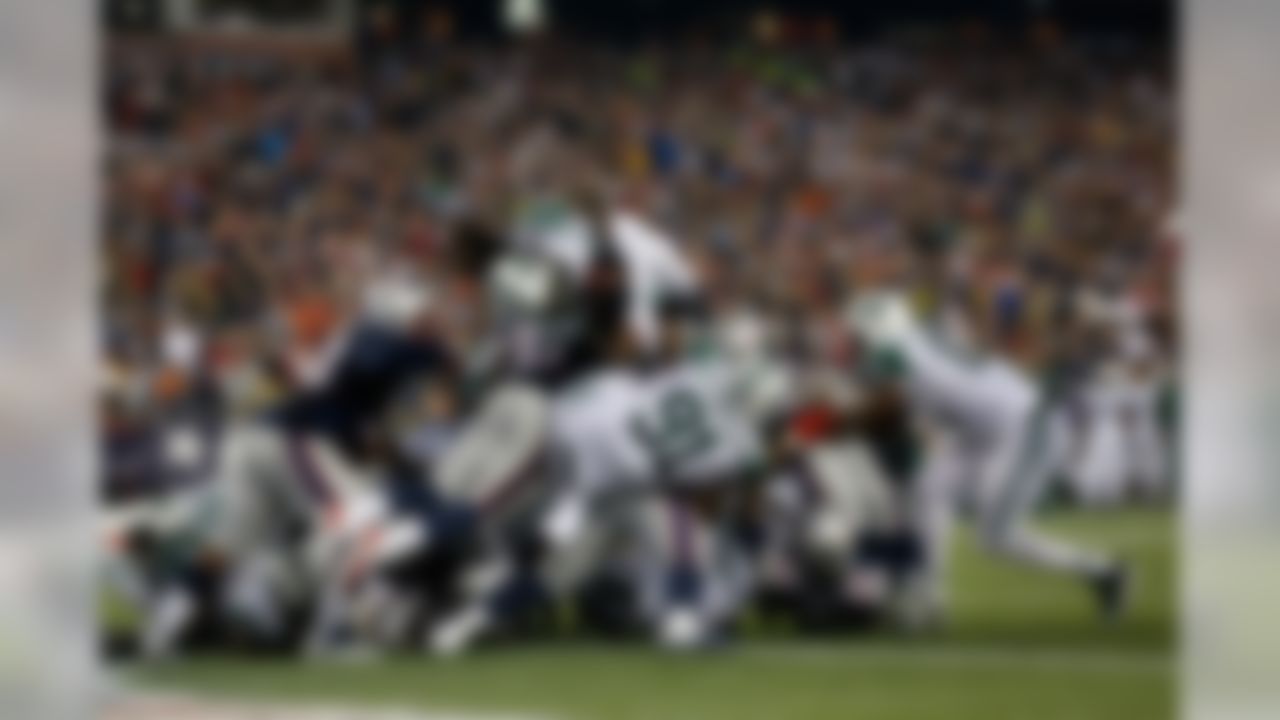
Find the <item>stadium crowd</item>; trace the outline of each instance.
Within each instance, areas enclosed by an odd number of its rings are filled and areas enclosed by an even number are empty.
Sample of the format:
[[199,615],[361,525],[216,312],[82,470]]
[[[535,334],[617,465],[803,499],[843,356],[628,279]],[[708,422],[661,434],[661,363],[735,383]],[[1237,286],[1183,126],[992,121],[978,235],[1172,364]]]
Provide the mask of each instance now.
[[[1106,501],[1170,493],[1169,426],[1163,425],[1138,448],[1125,430],[1134,412],[1169,414],[1174,362],[1173,97],[1164,55],[1139,43],[1062,36],[1047,28],[1015,38],[975,28],[900,33],[843,43],[830,38],[721,45],[676,42],[621,48],[559,38],[495,45],[452,42],[429,27],[415,42],[329,47],[258,45],[246,41],[111,39],[103,108],[109,137],[104,168],[102,344],[108,389],[102,408],[107,497],[130,498],[206,476],[225,419],[262,408],[319,365],[330,334],[367,301],[368,286],[392,268],[411,267],[437,289],[459,284],[444,254],[462,219],[480,217],[516,233],[556,221],[560,189],[593,172],[615,200],[669,232],[701,276],[715,318],[729,337],[763,332],[788,352],[838,361],[850,351],[827,309],[856,281],[891,272],[904,246],[939,258],[940,296],[916,298],[920,304],[960,303],[999,350],[1042,376],[1068,375],[1102,357],[1120,369],[1092,374],[1076,402],[1081,430],[1072,466],[1062,469],[1079,498]],[[482,328],[469,304],[449,301],[432,311],[434,328],[460,356],[475,348]]]
[[[1173,341],[1172,112],[1168,71],[1154,51],[1046,36],[1034,43],[942,33],[827,47],[645,47],[629,50],[566,43],[545,47],[421,47],[384,52],[314,51],[119,41],[111,50],[105,98],[109,134],[103,250],[103,342],[110,369],[164,395],[178,392],[170,361],[181,356],[188,382],[261,346],[262,320],[293,326],[297,343],[315,342],[350,303],[364,268],[402,257],[429,268],[452,219],[464,212],[537,214],[550,126],[590,135],[626,202],[655,219],[695,258],[720,306],[803,317],[811,295],[834,292],[896,242],[928,242],[963,248],[952,273],[1009,348],[1034,362],[1063,331],[1061,307],[1088,293],[1109,311],[1152,329],[1157,359],[1170,363]],[[138,427],[121,412],[112,414],[108,428]],[[158,401],[146,400],[136,409],[147,416]]]

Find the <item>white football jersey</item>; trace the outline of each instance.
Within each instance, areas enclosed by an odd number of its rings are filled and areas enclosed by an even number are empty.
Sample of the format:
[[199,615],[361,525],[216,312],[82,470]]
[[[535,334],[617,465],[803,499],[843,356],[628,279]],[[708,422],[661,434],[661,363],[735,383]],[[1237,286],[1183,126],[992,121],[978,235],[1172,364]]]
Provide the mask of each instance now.
[[759,463],[763,453],[763,443],[751,408],[746,376],[738,365],[719,359],[687,361],[653,376],[647,381],[642,404],[629,420],[633,430],[653,458],[653,465],[663,481],[680,484],[701,484],[731,479]]
[[[652,349],[659,340],[660,314],[663,300],[667,297],[695,292],[698,288],[696,273],[671,237],[636,215],[625,211],[615,211],[610,216],[610,235],[624,265],[629,293],[627,313],[630,332],[642,348]],[[592,255],[592,246],[587,224],[580,219],[573,219],[528,239],[528,243],[539,253],[551,260],[572,280],[580,282],[586,275]]]
[[1039,401],[1039,394],[1032,380],[1013,363],[992,353],[981,351],[954,341],[950,335],[927,328],[910,309],[904,296],[882,295],[858,299],[851,313],[852,323],[862,339],[875,351],[888,353],[901,362],[906,387],[914,403],[933,420],[967,438],[984,441],[1018,428]]
[[561,461],[561,470],[573,492],[585,495],[595,495],[612,491],[644,487],[653,481],[655,470],[652,457],[633,430],[632,418],[643,404],[645,388],[642,378],[626,370],[606,370],[585,379],[556,397],[552,411],[552,441]]
[[565,457],[566,471],[575,487],[591,492],[606,490],[650,488],[661,483],[701,484],[729,479],[759,463],[763,452],[762,442],[731,364],[718,361],[691,361],[646,377],[620,370],[603,372],[564,394],[556,403],[554,426],[557,445]]

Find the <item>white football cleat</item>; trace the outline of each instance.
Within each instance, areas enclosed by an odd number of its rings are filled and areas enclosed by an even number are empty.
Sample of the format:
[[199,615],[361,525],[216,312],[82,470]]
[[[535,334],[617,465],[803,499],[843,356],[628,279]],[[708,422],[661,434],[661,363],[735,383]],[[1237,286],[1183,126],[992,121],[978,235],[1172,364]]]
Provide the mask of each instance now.
[[150,616],[143,630],[141,646],[143,656],[149,660],[159,660],[169,658],[175,653],[183,635],[196,616],[196,604],[188,592],[178,588],[171,588],[162,592],[152,605]]
[[441,658],[451,658],[459,656],[471,648],[491,625],[490,613],[483,607],[473,605],[465,607],[429,630],[426,644],[428,653]]
[[663,615],[659,625],[658,642],[665,649],[680,652],[695,650],[703,645],[707,637],[706,625],[698,612],[688,608],[678,608]]

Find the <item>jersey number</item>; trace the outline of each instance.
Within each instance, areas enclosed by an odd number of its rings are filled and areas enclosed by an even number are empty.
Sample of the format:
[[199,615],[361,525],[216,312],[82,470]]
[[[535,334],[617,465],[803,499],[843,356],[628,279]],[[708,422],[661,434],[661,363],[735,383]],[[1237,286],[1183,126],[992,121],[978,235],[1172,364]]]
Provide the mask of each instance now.
[[657,417],[650,420],[639,416],[632,421],[632,430],[644,445],[664,464],[680,464],[704,452],[716,442],[706,410],[696,395],[682,390],[677,390],[660,400]]

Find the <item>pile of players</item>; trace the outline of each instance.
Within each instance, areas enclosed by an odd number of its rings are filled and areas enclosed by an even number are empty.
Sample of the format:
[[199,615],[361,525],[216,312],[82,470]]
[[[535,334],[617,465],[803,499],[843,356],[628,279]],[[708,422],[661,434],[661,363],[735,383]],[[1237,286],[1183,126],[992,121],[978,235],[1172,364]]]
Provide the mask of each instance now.
[[[946,621],[945,541],[956,510],[963,507],[987,549],[1007,559],[1079,578],[1108,617],[1123,609],[1128,574],[1116,558],[1040,534],[1029,522],[1060,460],[1065,372],[1047,382],[1002,353],[942,290],[945,261],[936,247],[899,248],[851,277],[852,295],[833,295],[810,311],[840,330],[840,353],[797,347],[767,322],[712,323],[697,271],[660,229],[595,190],[566,195],[535,223],[458,221],[448,244],[449,285],[432,287],[411,267],[387,267],[364,287],[362,309],[315,350],[306,371],[287,378],[287,391],[259,412],[232,418],[217,436],[208,479],[158,498],[112,506],[106,513],[103,579],[113,616],[130,616],[116,640],[151,659],[209,647],[334,657],[413,651],[449,657],[485,644],[569,632],[643,638],[677,651],[730,643],[748,621],[822,632],[886,624],[917,631]],[[477,341],[464,348],[444,341],[433,318],[442,306],[467,307]]]

